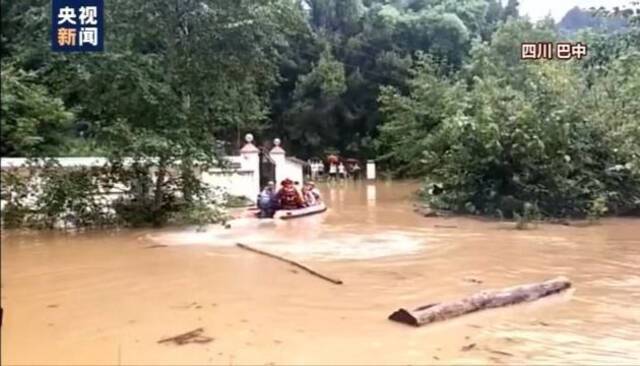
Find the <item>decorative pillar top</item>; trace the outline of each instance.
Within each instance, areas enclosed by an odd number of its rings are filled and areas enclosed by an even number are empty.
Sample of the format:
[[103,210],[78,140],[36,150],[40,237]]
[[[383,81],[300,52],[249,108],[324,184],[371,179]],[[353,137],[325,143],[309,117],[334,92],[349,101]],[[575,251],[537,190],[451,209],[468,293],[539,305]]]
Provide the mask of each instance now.
[[253,143],[254,138],[252,134],[248,133],[247,135],[246,133],[245,139],[246,143],[240,151],[240,153],[244,154],[251,153],[259,153],[259,150]]
[[281,145],[281,141],[279,138],[275,138],[273,142],[274,143],[274,147],[271,149],[270,154],[285,154],[285,150],[279,145]]

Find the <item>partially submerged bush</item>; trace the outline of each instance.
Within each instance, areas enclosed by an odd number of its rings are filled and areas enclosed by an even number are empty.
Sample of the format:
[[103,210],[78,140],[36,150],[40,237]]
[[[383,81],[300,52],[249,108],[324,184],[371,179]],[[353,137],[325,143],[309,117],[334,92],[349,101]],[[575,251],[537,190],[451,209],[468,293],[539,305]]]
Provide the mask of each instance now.
[[31,188],[26,179],[16,172],[8,171],[2,171],[1,178],[2,181],[0,199],[2,202],[1,219],[3,226],[10,228],[18,227],[22,226],[26,222],[26,218],[31,214],[32,210],[26,203],[32,193]]
[[225,224],[230,217],[225,210],[219,207],[199,202],[198,203],[190,204],[183,207],[175,212],[172,213],[169,219],[170,223],[201,226],[218,223]]
[[245,196],[238,196],[227,194],[225,194],[225,207],[232,208],[240,208],[249,206],[253,204],[254,203],[250,199]]
[[[152,174],[151,165],[136,164],[126,167],[116,164],[108,164],[102,167],[82,168],[63,167],[54,160],[30,162],[26,167],[2,171],[2,225],[8,228],[24,227],[33,228],[73,228],[120,225],[125,226],[158,226],[166,224],[205,224],[225,222],[227,218],[223,205],[221,193],[195,179],[183,179],[181,175],[169,177],[160,184],[156,185],[157,174]],[[184,194],[186,185],[188,181],[188,194]],[[160,187],[156,191],[151,187]]]
[[530,224],[535,223],[541,219],[540,211],[537,205],[526,202],[524,206],[522,213],[515,212],[513,213],[516,224],[516,228],[520,230],[524,230],[528,228]]
[[100,169],[84,168],[64,169],[55,160],[48,160],[40,164],[35,160],[25,167],[2,172],[2,198],[5,203],[2,213],[2,224],[7,227],[20,227],[43,228],[67,227],[102,226],[112,224],[114,219],[113,212],[101,196],[99,180],[101,174]]

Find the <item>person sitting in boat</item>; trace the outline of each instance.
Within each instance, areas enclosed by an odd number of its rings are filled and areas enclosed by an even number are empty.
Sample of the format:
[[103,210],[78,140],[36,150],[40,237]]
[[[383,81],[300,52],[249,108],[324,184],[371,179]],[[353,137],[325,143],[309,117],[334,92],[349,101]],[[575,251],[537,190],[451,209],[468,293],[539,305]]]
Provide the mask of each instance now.
[[293,181],[289,179],[285,179],[282,183],[282,187],[277,194],[280,202],[280,208],[286,210],[296,209],[304,207],[304,203],[300,195],[293,185]]
[[294,181],[294,188],[299,194],[303,202],[303,207],[304,207],[308,206],[307,201],[305,197],[306,191],[305,192],[306,186],[306,182],[301,188],[301,185],[299,181]]
[[270,181],[264,188],[258,197],[258,207],[260,210],[260,218],[268,218],[273,217],[275,212],[276,208],[274,204],[275,193],[275,189],[274,182]]
[[309,183],[306,183],[303,188],[302,191],[302,196],[306,206],[313,206],[317,204],[317,201],[315,196],[312,191],[312,188]]
[[307,184],[309,187],[310,192],[313,196],[314,197],[314,201],[316,204],[320,202],[321,202],[321,197],[320,192],[315,185],[315,182],[311,181],[307,182]]

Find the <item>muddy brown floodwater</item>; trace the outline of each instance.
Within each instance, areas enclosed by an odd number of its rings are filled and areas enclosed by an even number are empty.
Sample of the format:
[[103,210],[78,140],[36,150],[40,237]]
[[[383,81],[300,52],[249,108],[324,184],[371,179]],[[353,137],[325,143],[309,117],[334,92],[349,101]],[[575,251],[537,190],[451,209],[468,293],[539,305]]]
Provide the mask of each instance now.
[[[2,242],[2,364],[178,365],[183,364],[517,364],[640,364],[640,220],[612,218],[587,228],[543,224],[529,231],[514,231],[513,224],[462,218],[422,218],[411,211],[411,194],[418,185],[406,182],[380,182],[374,185],[350,183],[322,187],[329,208],[327,214],[280,222],[239,219],[228,229],[210,227],[205,233],[191,229],[131,230],[72,234],[2,232]],[[543,280],[563,274],[574,282],[574,291],[533,303],[482,312],[417,329],[388,321],[387,316],[397,308],[459,298],[477,291]],[[281,262],[236,248],[237,241],[293,259],[346,283],[339,287]],[[157,341],[200,328],[201,343],[176,344]]]

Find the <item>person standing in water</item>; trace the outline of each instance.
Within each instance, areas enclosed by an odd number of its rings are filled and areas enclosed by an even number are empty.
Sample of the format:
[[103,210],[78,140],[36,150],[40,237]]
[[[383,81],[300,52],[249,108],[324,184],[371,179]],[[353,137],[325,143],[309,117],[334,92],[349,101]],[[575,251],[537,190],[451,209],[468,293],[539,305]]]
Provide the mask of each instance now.
[[354,180],[355,180],[359,179],[360,175],[361,169],[358,162],[357,161],[353,163],[352,169],[352,173]]
[[344,165],[341,161],[338,167],[338,172],[339,176],[341,179],[345,179],[346,177],[346,170]]
[[331,162],[329,166],[329,179],[332,180],[336,180],[337,175],[338,171],[338,167],[336,163],[335,162]]

